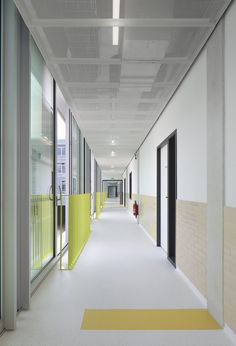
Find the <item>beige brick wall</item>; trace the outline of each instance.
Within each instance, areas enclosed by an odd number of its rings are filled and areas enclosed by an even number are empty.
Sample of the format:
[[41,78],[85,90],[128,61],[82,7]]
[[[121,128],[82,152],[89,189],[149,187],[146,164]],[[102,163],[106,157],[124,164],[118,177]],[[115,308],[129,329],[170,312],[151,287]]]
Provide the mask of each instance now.
[[180,269],[190,280],[199,291],[206,297],[207,291],[207,204],[188,201],[177,200],[177,212],[176,235],[176,259],[177,265]]
[[224,215],[224,309],[225,321],[228,326],[236,333],[236,208],[225,208]]
[[157,221],[157,210],[156,212],[157,204],[157,198],[152,196],[140,195],[140,202],[139,211],[140,217],[139,219],[140,223],[151,236],[154,240],[155,242],[156,240],[156,231],[157,225],[156,227]]

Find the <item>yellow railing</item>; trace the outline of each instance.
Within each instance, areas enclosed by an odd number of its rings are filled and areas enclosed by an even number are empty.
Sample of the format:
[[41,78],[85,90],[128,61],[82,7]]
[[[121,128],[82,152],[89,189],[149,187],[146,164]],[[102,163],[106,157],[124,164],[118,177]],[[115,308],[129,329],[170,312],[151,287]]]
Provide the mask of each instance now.
[[98,219],[100,215],[101,211],[101,194],[100,192],[96,192],[96,218]]
[[31,200],[31,224],[32,228],[31,243],[31,269],[41,269],[44,263],[48,261],[53,255],[54,238],[53,225],[53,216],[54,218],[53,209],[53,202],[50,200],[48,195],[32,195]]
[[102,208],[104,208],[105,202],[107,198],[107,193],[105,192],[101,192],[101,203],[102,201],[101,205],[102,203]]
[[68,245],[68,269],[72,269],[74,266],[89,237],[90,233],[90,194],[83,194],[81,195],[73,195],[69,196],[69,210]]

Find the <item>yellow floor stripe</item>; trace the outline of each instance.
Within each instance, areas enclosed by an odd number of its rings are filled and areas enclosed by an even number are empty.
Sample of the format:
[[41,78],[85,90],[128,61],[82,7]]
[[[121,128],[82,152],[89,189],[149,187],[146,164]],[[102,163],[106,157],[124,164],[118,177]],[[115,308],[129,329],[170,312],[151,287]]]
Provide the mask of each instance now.
[[206,309],[179,309],[175,310],[85,310],[83,321],[81,327],[82,330],[212,330],[221,329],[217,322],[213,319]]

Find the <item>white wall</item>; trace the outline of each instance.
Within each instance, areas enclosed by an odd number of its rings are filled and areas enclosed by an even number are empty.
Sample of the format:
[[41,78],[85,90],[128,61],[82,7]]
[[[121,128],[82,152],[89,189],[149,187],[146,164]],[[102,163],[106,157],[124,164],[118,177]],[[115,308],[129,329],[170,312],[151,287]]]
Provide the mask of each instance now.
[[95,180],[94,173],[94,164],[95,162],[94,155],[91,151],[91,192],[93,195],[94,191],[94,185],[95,187],[94,178]]
[[206,99],[207,91],[206,68],[206,53],[205,49],[195,64],[166,108],[161,117],[140,149],[140,195],[156,196],[156,147],[177,128],[177,155],[178,164],[177,168],[178,180],[178,184],[177,189],[178,199],[202,202],[207,202],[206,188],[207,178],[206,159],[206,128],[207,108]]
[[102,180],[120,180],[122,179],[122,175],[121,173],[117,173],[114,171],[109,172],[102,172]]
[[231,5],[230,10],[227,14],[225,22],[225,202],[226,206],[231,207],[236,207],[236,43],[235,39],[236,27],[236,4],[235,2]]
[[131,171],[132,173],[132,194],[137,194],[138,192],[138,160],[134,158],[133,158],[128,168],[127,183],[127,193],[129,193],[129,175]]

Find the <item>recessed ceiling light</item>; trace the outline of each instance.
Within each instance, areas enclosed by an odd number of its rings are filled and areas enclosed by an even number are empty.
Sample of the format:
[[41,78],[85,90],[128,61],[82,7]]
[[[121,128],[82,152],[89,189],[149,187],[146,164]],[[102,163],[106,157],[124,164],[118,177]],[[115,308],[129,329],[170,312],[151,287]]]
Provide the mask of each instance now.
[[115,156],[115,152],[113,151],[111,151],[111,156]]
[[112,139],[111,144],[114,145],[115,145],[115,141],[116,140]]

